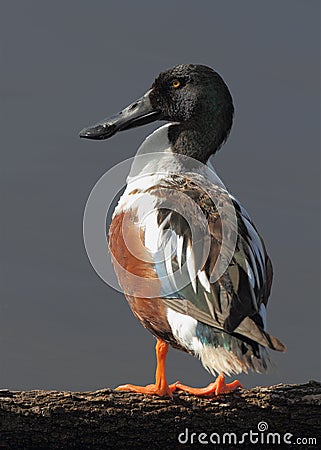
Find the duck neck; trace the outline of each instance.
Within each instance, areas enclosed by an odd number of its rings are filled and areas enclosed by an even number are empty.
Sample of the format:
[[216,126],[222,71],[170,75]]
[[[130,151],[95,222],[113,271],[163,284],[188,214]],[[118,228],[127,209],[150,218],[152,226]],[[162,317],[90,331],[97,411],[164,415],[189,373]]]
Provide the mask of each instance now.
[[207,124],[210,126],[204,127],[204,122],[201,127],[196,124],[191,125],[187,123],[181,123],[177,124],[174,124],[169,127],[168,136],[173,151],[177,153],[185,155],[195,159],[205,164],[211,155],[213,154],[219,149],[223,142],[222,138],[215,128],[212,124]]

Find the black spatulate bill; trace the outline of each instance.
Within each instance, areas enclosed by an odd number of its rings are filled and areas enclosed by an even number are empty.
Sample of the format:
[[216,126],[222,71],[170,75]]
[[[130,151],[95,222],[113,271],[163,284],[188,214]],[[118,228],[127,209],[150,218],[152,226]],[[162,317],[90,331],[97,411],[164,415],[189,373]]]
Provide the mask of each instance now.
[[147,124],[161,118],[161,113],[152,107],[149,97],[150,90],[145,95],[128,106],[117,114],[105,119],[90,127],[83,129],[80,133],[80,137],[89,139],[100,140],[109,138],[119,131]]

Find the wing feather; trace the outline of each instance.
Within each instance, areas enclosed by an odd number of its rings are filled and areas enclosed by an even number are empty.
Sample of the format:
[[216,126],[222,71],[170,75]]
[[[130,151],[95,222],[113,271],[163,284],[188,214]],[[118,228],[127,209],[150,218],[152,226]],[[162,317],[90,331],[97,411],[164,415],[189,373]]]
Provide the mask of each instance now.
[[[254,225],[247,213],[234,197],[230,197],[235,209],[237,220],[237,231],[236,247],[232,258],[225,273],[215,282],[210,281],[212,271],[221,252],[225,258],[224,250],[222,246],[222,219],[212,198],[222,203],[228,194],[225,190],[222,194],[222,189],[212,185],[210,195],[199,188],[196,183],[189,180],[182,182],[181,177],[178,181],[174,176],[167,186],[166,181],[162,182],[162,188],[164,199],[169,195],[165,192],[168,187],[180,190],[200,207],[207,220],[211,240],[208,255],[203,267],[197,267],[201,256],[196,254],[192,245],[191,231],[187,220],[178,213],[162,208],[161,199],[159,206],[159,226],[164,232],[170,229],[172,244],[171,264],[167,263],[167,270],[174,284],[178,286],[177,292],[162,296],[167,307],[179,313],[187,314],[197,320],[238,337],[248,339],[266,347],[281,351],[285,349],[284,345],[276,338],[268,334],[265,329],[262,304],[266,305],[270,292],[272,280],[272,266],[263,242]],[[186,262],[189,280],[182,288],[175,282],[177,274]],[[224,219],[224,223],[231,237],[235,231],[229,212]],[[189,210],[189,217],[193,222],[193,226],[198,226],[198,219]],[[184,205],[184,198],[182,204],[183,209],[188,210],[188,204]],[[157,194],[161,198],[159,187]]]

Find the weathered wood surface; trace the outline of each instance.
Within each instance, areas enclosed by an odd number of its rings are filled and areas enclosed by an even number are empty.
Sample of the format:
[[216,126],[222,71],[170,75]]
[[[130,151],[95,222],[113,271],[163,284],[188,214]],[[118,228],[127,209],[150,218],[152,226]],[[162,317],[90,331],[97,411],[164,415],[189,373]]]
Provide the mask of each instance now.
[[[63,392],[38,390],[23,392],[0,390],[0,449],[56,449],[61,448],[76,449],[131,449],[142,448],[146,449],[207,448],[223,449],[272,448],[321,449],[321,384],[314,381],[300,385],[278,385],[270,387],[260,387],[248,390],[241,389],[229,394],[213,398],[198,398],[183,393],[175,394],[172,399],[151,397],[105,389],[93,392]],[[285,433],[290,433],[294,436],[287,438],[294,442],[298,439],[315,438],[316,444],[312,441],[307,445],[293,444],[266,444],[268,432],[281,434],[281,443]],[[251,439],[260,439],[256,445],[250,443],[250,436],[244,437],[246,443],[228,444],[228,436],[223,444],[223,433],[235,433],[238,440],[242,440],[242,434],[251,431],[259,435],[253,435]],[[268,430],[260,432],[258,428],[259,421],[268,424]],[[218,433],[221,443],[212,444],[210,439],[217,443],[219,437],[214,433]],[[208,434],[200,437],[200,433]],[[199,439],[208,443],[200,443]]]

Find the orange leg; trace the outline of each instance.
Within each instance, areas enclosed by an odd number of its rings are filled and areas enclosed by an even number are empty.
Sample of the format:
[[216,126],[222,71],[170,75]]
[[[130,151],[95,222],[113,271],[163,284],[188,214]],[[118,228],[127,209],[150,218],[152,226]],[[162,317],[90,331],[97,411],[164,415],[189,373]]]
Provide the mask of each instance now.
[[151,384],[146,386],[139,386],[128,384],[118,386],[115,390],[124,391],[128,391],[145,394],[152,394],[162,396],[168,396],[172,397],[172,393],[176,390],[176,384],[168,385],[166,378],[166,358],[168,351],[168,344],[158,339],[156,345],[156,356],[157,360],[156,377],[155,384]]
[[179,382],[176,383],[176,389],[184,391],[193,395],[200,396],[216,395],[223,394],[230,392],[234,390],[238,387],[242,387],[241,383],[237,379],[231,383],[226,384],[224,374],[220,374],[214,382],[209,384],[206,388],[194,388],[184,385]]

